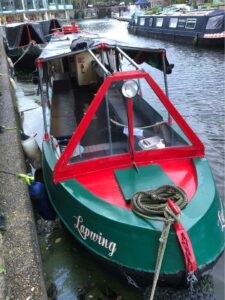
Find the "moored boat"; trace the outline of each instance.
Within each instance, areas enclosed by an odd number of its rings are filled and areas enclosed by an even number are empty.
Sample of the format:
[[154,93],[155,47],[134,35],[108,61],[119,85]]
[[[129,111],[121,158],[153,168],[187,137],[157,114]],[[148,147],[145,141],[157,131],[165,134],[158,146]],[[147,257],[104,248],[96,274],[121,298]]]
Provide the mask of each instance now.
[[[62,21],[58,19],[51,19],[49,20],[44,20],[35,22],[31,21],[21,23],[17,23],[7,24],[5,27],[5,35],[4,39],[7,55],[11,58],[14,65],[17,70],[33,70],[36,68],[35,63],[35,59],[40,55],[42,50],[50,40],[52,36],[59,33],[63,31],[65,34],[72,32],[72,25],[63,25]],[[66,28],[71,28],[70,32]]]
[[40,55],[42,50],[46,43],[44,35],[42,29],[41,24],[36,22],[25,22],[23,23],[17,23],[7,24],[5,27],[5,46],[7,55],[10,57],[16,69],[20,69],[35,70],[35,59]]
[[[52,39],[36,62],[39,73],[39,79],[42,102],[45,134],[43,144],[43,171],[46,187],[52,204],[62,221],[74,236],[78,240],[88,249],[106,262],[114,265],[127,274],[151,280],[156,268],[161,281],[178,281],[187,277],[192,279],[215,262],[224,249],[223,210],[210,169],[204,154],[204,146],[173,105],[168,98],[166,74],[171,73],[172,67],[167,61],[165,49],[145,49],[131,46],[77,33]],[[165,82],[165,94],[149,73],[140,66],[143,61],[163,71]],[[162,244],[159,248],[159,237],[164,237]],[[213,244],[210,237],[214,238]]]
[[209,47],[224,47],[225,35],[225,11],[215,9],[213,10],[195,10],[187,11],[181,10],[181,11],[162,13],[150,15],[133,16],[132,20],[128,23],[128,29],[129,33],[147,37],[165,40],[198,46]]

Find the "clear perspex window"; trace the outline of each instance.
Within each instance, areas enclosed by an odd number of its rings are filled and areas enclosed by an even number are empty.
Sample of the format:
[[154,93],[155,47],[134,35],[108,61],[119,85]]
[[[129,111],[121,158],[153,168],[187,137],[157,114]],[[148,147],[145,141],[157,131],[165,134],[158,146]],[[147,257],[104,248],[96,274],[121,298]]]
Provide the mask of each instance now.
[[[168,114],[167,110],[161,102],[148,84],[145,79],[135,79],[133,80],[138,87],[138,92],[133,98],[126,98],[121,91],[125,81],[114,81],[110,86],[96,112],[89,124],[84,134],[76,148],[70,160],[70,164],[82,161],[121,154],[129,153],[132,147],[131,140],[133,140],[133,149],[135,152],[161,149],[165,148],[186,146],[191,144],[190,142],[175,122],[168,124]],[[132,100],[132,113],[129,115],[128,102]],[[88,108],[88,104],[84,104],[84,113]],[[132,132],[129,123],[132,117]],[[130,138],[131,133],[133,135],[133,139]]]

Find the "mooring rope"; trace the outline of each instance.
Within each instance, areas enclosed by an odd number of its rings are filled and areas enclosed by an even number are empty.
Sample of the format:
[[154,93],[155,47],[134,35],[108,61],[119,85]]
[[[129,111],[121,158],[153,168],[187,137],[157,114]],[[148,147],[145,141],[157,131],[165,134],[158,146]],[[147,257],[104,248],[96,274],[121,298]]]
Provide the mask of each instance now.
[[156,288],[164,255],[169,234],[171,226],[175,222],[179,221],[177,215],[173,211],[168,203],[168,199],[174,203],[174,205],[180,209],[184,208],[188,202],[186,193],[180,188],[176,186],[169,185],[165,185],[154,190],[150,190],[145,192],[139,192],[134,195],[131,200],[131,207],[134,213],[146,219],[163,221],[164,223],[163,229],[159,241],[159,245],[157,257],[152,288],[151,293],[149,300],[153,300],[154,298]]
[[25,56],[30,49],[32,45],[35,45],[37,43],[33,40],[32,39],[29,43],[27,48],[24,52],[16,61],[16,62],[13,63],[14,66]]

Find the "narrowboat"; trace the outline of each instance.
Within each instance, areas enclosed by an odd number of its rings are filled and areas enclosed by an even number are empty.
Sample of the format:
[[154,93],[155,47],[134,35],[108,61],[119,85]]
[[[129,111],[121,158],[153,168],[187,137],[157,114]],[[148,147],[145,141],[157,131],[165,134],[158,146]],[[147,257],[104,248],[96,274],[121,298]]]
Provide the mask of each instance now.
[[36,22],[24,22],[22,23],[17,23],[7,24],[5,27],[5,35],[4,42],[7,54],[11,59],[13,63],[16,70],[22,70],[20,69],[29,70],[35,70],[35,59],[40,55],[42,50],[46,43],[41,24]]
[[[205,155],[203,144],[186,122],[168,98],[167,74],[171,73],[173,65],[168,62],[165,49],[140,48],[88,35],[77,34],[54,36],[36,61],[39,74],[39,86],[43,111],[44,133],[42,152],[42,163],[44,180],[51,203],[63,223],[71,233],[84,247],[103,260],[106,265],[114,266],[123,273],[140,283],[146,284],[152,280],[171,283],[186,280],[193,280],[216,261],[224,249],[224,209],[218,194],[212,174]],[[152,65],[152,72],[156,69],[161,70],[165,81],[165,87],[160,87],[149,73],[143,69],[143,62]]]
[[225,35],[225,10],[193,10],[189,11],[181,10],[181,11],[162,13],[151,15],[145,15],[137,16],[134,14],[128,25],[128,32],[134,34],[147,37],[165,40],[203,47],[224,47]]

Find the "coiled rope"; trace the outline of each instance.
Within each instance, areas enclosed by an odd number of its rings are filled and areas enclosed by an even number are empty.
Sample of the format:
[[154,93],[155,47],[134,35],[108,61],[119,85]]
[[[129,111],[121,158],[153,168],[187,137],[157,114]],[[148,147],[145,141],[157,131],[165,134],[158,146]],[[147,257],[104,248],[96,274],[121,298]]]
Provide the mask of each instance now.
[[179,221],[178,217],[171,208],[168,201],[174,203],[174,206],[180,209],[184,208],[188,202],[186,193],[182,189],[177,186],[165,185],[154,190],[150,190],[145,192],[139,192],[134,195],[131,200],[131,207],[134,213],[146,219],[163,221],[164,225],[159,241],[159,245],[156,263],[153,282],[150,298],[148,299],[153,300],[160,271],[165,251],[169,233],[172,224]]

